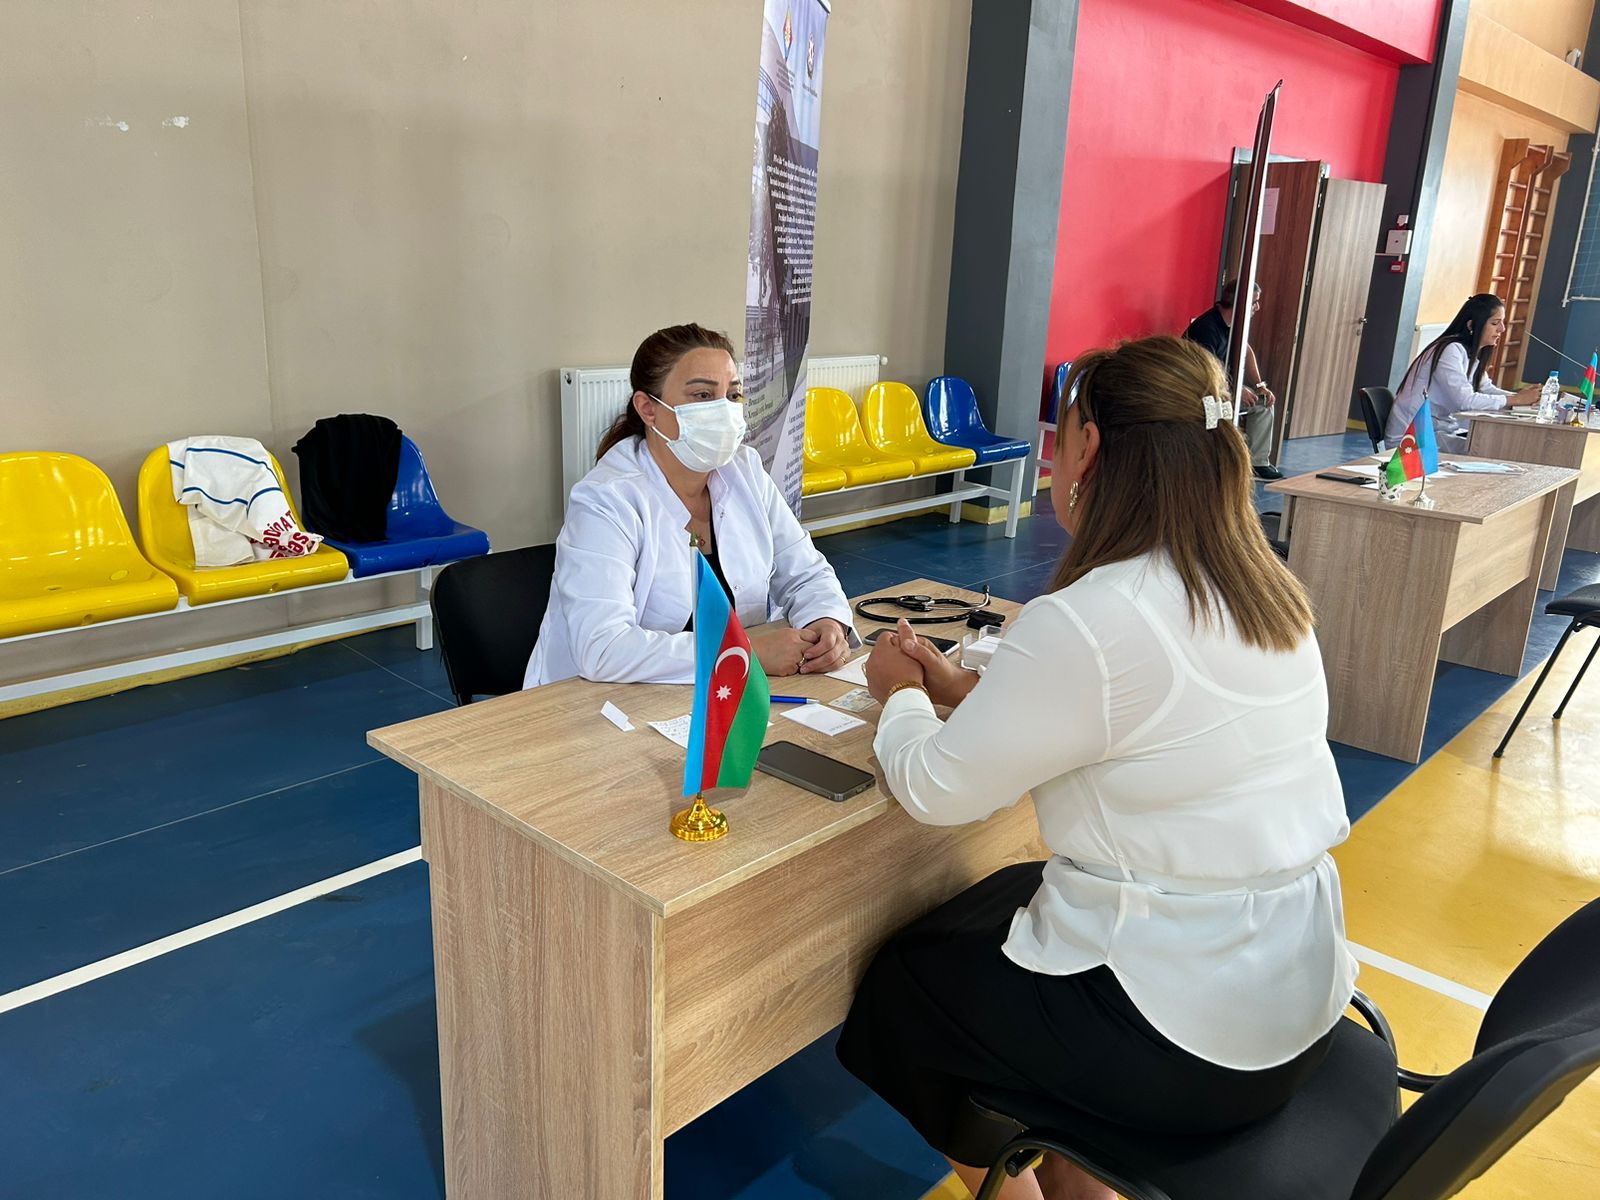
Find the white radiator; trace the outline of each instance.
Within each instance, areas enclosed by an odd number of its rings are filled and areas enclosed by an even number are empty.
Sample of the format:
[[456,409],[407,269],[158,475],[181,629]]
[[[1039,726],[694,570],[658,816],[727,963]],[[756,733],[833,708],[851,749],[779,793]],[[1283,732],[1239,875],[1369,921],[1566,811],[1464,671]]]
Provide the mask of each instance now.
[[591,369],[563,368],[559,372],[561,384],[561,433],[563,489],[563,511],[573,488],[595,463],[599,439],[622,412],[632,393],[628,367]]
[[[623,410],[631,395],[628,367],[603,368],[560,368],[563,509],[573,487],[595,463],[595,453],[601,436]],[[807,387],[829,386],[847,391],[860,406],[869,387],[880,380],[879,369],[888,359],[875,355],[811,357],[807,365]]]
[[815,357],[808,360],[806,382],[808,387],[829,387],[848,392],[859,408],[863,405],[867,390],[880,380],[880,366],[887,364],[887,359],[876,355],[856,355],[850,356]]
[[1415,330],[1411,356],[1413,362],[1421,351],[1443,334],[1447,327],[1447,323],[1431,323],[1416,326]]

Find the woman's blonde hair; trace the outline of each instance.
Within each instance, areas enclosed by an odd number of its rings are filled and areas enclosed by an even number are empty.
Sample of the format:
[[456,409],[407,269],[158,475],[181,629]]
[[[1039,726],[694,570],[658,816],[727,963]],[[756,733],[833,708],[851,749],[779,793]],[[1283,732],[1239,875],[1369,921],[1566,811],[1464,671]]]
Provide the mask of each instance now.
[[1219,621],[1224,607],[1242,639],[1253,647],[1285,651],[1298,645],[1312,629],[1313,613],[1303,588],[1273,552],[1254,508],[1251,464],[1243,436],[1226,420],[1208,430],[1203,396],[1227,399],[1227,384],[1220,362],[1197,343],[1161,335],[1083,354],[1073,363],[1064,393],[1077,399],[1057,420],[1097,424],[1101,442],[1092,475],[1080,490],[1078,529],[1056,573],[1051,590],[1061,589],[1099,567],[1160,550],[1170,558],[1186,589],[1191,619],[1197,623]]

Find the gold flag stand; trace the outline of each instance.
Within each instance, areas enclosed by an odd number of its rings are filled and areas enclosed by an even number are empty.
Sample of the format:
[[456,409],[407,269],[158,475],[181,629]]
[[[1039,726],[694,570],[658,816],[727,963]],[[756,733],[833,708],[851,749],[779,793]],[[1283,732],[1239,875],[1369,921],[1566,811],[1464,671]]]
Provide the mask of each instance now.
[[675,814],[670,824],[671,832],[680,839],[691,842],[705,842],[719,839],[728,833],[727,819],[722,812],[705,806],[702,793],[697,793],[692,806]]

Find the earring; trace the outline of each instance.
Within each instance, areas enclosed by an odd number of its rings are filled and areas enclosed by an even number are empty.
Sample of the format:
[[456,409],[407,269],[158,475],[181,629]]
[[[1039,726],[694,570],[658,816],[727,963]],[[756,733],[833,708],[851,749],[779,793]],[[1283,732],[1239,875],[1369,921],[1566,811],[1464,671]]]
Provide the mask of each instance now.
[[1067,510],[1069,514],[1074,511],[1079,501],[1080,485],[1078,481],[1074,481],[1071,485],[1068,495],[1068,501]]

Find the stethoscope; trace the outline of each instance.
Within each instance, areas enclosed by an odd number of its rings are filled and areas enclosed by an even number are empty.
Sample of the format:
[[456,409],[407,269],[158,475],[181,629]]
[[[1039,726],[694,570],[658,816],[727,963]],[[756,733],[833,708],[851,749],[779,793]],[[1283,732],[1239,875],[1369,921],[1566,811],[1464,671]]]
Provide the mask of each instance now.
[[[864,618],[892,625],[903,618],[909,624],[944,624],[961,619],[988,606],[990,602],[989,588],[985,584],[982,601],[973,602],[947,597],[932,597],[924,595],[883,596],[864,599],[855,604],[855,612]],[[892,605],[902,611],[898,615],[885,615],[868,611],[868,606],[878,606]],[[954,609],[949,616],[903,616],[903,612],[932,613],[941,608]]]

